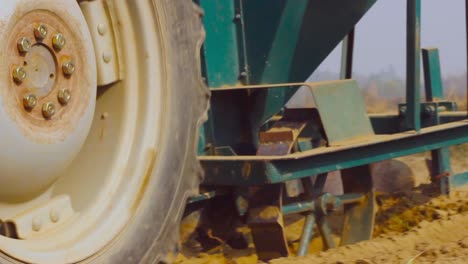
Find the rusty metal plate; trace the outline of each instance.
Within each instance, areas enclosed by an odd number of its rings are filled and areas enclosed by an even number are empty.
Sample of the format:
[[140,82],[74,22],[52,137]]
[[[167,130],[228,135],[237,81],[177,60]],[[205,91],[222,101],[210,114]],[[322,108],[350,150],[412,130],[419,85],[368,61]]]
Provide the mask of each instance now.
[[282,202],[283,184],[275,184],[258,187],[251,187],[250,189],[248,222],[256,248],[256,252],[260,260],[266,261],[281,257],[287,257],[289,254],[283,220],[282,211]]

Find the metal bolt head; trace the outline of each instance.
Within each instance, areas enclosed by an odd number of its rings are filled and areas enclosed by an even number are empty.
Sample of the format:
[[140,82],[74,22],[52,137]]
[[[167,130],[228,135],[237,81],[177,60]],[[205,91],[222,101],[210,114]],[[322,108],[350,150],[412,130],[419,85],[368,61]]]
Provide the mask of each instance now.
[[56,51],[59,51],[64,48],[65,44],[66,44],[66,40],[63,34],[59,33],[53,36],[52,42],[53,46]]
[[34,30],[34,34],[37,39],[42,40],[46,38],[48,34],[48,30],[46,26],[44,25],[38,25]]
[[63,73],[67,76],[71,76],[75,71],[75,64],[71,61],[67,61],[62,64],[62,69]]
[[70,101],[71,97],[71,91],[68,89],[60,89],[57,96],[58,98],[58,102],[59,100],[60,104],[65,105]]
[[102,24],[98,24],[97,28],[98,32],[101,36],[105,35],[107,33],[107,29],[106,25]]
[[243,71],[239,74],[239,79],[245,79],[247,76],[247,72]]
[[55,105],[53,103],[49,102],[45,103],[44,103],[42,107],[42,113],[45,118],[50,118],[54,115],[56,110],[55,109]]
[[59,210],[58,210],[54,208],[55,209],[51,209],[49,216],[51,221],[54,223],[57,223],[60,219],[60,215]]
[[23,104],[26,110],[32,110],[37,104],[37,97],[33,94],[28,94],[23,97]]
[[13,70],[12,75],[15,82],[20,83],[24,81],[27,77],[27,73],[24,67],[18,66]]
[[105,63],[109,63],[112,59],[112,55],[109,51],[105,51],[103,54],[103,60]]
[[22,53],[26,53],[30,51],[31,47],[31,42],[28,38],[24,37],[17,42],[17,47],[19,52]]
[[42,224],[42,222],[41,218],[37,217],[35,217],[32,221],[32,229],[37,232],[41,230],[43,222]]

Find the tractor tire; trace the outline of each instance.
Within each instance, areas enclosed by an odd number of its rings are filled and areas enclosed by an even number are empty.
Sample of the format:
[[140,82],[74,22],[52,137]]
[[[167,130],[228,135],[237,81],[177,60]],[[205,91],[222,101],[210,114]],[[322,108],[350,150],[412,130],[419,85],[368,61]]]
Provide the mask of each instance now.
[[[198,192],[198,186],[204,173],[197,159],[197,148],[200,126],[206,121],[210,94],[201,79],[200,49],[204,39],[201,9],[190,0],[105,0],[114,23],[115,36],[120,53],[122,80],[97,89],[96,109],[89,136],[80,153],[70,166],[71,175],[77,174],[75,170],[84,172],[90,167],[98,167],[107,162],[120,166],[126,171],[129,182],[118,185],[118,190],[137,187],[137,191],[125,191],[106,194],[111,203],[102,210],[92,213],[100,216],[102,223],[90,223],[86,230],[69,241],[61,236],[55,241],[67,241],[53,246],[54,236],[62,230],[69,232],[77,228],[72,219],[55,231],[25,240],[28,244],[23,246],[23,240],[0,237],[0,263],[165,263],[173,260],[179,237],[179,224],[188,198]],[[71,201],[77,217],[88,215],[87,210],[100,201],[87,201],[95,192],[102,196],[99,183],[81,190],[81,186],[89,183],[85,175],[72,181],[58,179],[50,188],[59,189],[50,193],[70,193]],[[125,140],[125,135],[132,135],[128,160],[106,159],[106,155],[113,156],[112,145],[119,145],[118,138]],[[128,108],[113,111],[119,103],[113,99],[113,95],[125,91],[124,95],[130,97],[136,90],[144,103],[128,103]],[[107,145],[100,145],[107,135],[121,128],[126,130],[114,138],[110,136]],[[157,86],[160,103],[152,104],[149,98]],[[117,184],[118,180],[106,176],[105,180],[98,182],[103,186]],[[161,82],[154,82],[156,61],[160,66]],[[114,221],[123,227],[119,230],[101,231],[112,225]],[[151,144],[141,139],[152,133],[158,134]],[[102,126],[102,122],[113,122],[112,117],[121,115],[115,125]],[[103,245],[100,237],[111,233],[112,237]],[[159,113],[158,118],[146,118],[146,114],[153,112]],[[73,196],[88,196],[88,191],[90,195],[75,203]],[[154,130],[139,130],[143,126],[152,126]],[[114,213],[115,209],[126,213]],[[152,43],[156,38],[160,43]],[[144,123],[150,119],[152,123]],[[81,4],[87,1],[77,1]],[[2,207],[0,199],[0,213]]]

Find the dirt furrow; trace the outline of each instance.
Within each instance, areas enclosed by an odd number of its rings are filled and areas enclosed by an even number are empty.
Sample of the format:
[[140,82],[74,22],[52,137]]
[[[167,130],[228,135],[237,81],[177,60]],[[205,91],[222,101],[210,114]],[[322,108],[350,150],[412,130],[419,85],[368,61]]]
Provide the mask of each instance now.
[[397,235],[384,235],[376,239],[349,246],[345,246],[305,257],[287,258],[274,260],[270,263],[277,264],[300,263],[450,263],[468,263],[468,213],[463,214],[453,215],[447,219],[430,222],[424,221],[418,224],[418,226],[405,233]]

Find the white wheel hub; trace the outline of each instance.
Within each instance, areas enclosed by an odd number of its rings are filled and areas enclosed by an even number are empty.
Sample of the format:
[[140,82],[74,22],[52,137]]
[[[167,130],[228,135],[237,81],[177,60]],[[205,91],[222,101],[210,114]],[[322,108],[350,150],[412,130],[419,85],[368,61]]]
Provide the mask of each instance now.
[[17,0],[15,1],[2,1],[0,12],[0,78],[2,85],[0,89],[0,125],[1,129],[0,148],[0,201],[11,202],[27,200],[48,188],[71,163],[80,150],[89,132],[95,108],[96,80],[96,70],[93,46],[87,26],[77,2],[72,0],[61,1],[47,0]]

